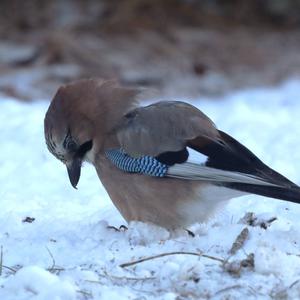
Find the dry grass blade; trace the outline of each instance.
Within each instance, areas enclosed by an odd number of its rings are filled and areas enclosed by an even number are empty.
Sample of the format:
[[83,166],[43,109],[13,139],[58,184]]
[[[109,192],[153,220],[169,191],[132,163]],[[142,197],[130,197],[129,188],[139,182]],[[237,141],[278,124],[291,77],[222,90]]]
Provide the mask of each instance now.
[[151,277],[134,277],[118,276],[110,274],[105,270],[104,271],[104,275],[101,276],[106,277],[108,277],[115,280],[120,280],[137,281],[143,281],[156,279],[157,278],[153,276]]
[[76,292],[80,294],[85,298],[83,299],[93,299],[93,294],[90,292],[82,290],[77,290]]
[[299,279],[295,281],[287,288],[290,289],[292,288],[300,282],[300,279]]
[[233,286],[226,287],[218,291],[213,295],[216,296],[223,293],[233,289],[239,289],[244,287],[238,284],[237,285],[233,285]]
[[47,246],[46,249],[50,256],[52,260],[52,266],[48,268],[47,267],[47,271],[49,271],[50,273],[61,272],[59,271],[64,271],[65,269],[56,265],[56,262],[54,257],[52,253]]
[[2,276],[3,270],[4,269],[6,269],[12,272],[12,273],[16,273],[18,271],[10,267],[3,265],[3,247],[1,244],[0,255],[0,276]]
[[3,264],[3,247],[1,244],[0,262],[0,276],[2,276]]
[[53,270],[54,266],[55,268],[56,263],[53,255],[47,246],[46,249],[52,260],[52,265],[49,269],[48,267],[49,270]]
[[229,253],[233,255],[236,254],[237,251],[241,249],[244,245],[249,236],[249,232],[248,228],[245,227],[240,233],[237,237],[233,244],[232,245],[231,249],[230,249]]
[[142,258],[131,262],[120,264],[122,265],[118,265],[123,268],[131,266],[147,261],[163,257],[167,256],[176,255],[192,255],[200,257],[202,257],[217,261],[223,263],[224,263],[224,259],[219,258],[204,254],[196,252],[184,252],[178,251],[176,252],[169,252]]
[[2,264],[2,269],[6,269],[10,271],[15,274],[15,273],[18,271],[10,267],[3,265]]

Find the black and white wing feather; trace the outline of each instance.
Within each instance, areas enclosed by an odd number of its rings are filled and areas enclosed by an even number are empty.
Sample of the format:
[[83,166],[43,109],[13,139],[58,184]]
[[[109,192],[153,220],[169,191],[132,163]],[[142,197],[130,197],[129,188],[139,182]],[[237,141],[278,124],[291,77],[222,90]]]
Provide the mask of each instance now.
[[[218,130],[210,119],[194,106],[183,102],[170,101],[166,102],[160,102],[133,110],[126,114],[118,126],[117,135],[121,148],[129,155],[136,158],[144,156],[150,156],[169,166],[167,176],[175,178],[190,180],[200,180],[242,191],[290,201],[300,203],[300,188],[286,178],[267,166],[248,149],[226,133]],[[187,162],[190,148],[208,157],[203,165]]]

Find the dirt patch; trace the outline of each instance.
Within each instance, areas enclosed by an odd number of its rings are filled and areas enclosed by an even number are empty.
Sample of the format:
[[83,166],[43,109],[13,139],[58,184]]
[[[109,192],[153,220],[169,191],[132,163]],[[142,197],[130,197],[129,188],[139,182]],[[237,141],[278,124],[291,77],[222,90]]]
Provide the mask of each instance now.
[[[60,5],[55,1],[51,4],[39,4],[24,5],[23,10],[14,10],[11,21],[2,26],[0,49],[0,92],[11,96],[29,100],[36,98],[50,98],[61,83],[84,77],[95,77],[116,78],[128,85],[140,85],[153,88],[165,96],[192,96],[221,94],[234,89],[275,84],[290,76],[300,76],[300,31],[292,24],[298,24],[297,18],[285,18],[286,14],[291,12],[282,9],[276,18],[266,8],[261,7],[260,13],[254,15],[255,9],[245,0],[243,6],[236,4],[237,12],[230,13],[233,2],[229,1],[227,5],[212,7],[206,2],[200,7],[192,1],[163,1],[163,6],[157,1],[137,1],[129,0],[117,5],[116,1],[92,1],[88,6],[81,1],[63,1]],[[254,18],[245,18],[247,13]]]

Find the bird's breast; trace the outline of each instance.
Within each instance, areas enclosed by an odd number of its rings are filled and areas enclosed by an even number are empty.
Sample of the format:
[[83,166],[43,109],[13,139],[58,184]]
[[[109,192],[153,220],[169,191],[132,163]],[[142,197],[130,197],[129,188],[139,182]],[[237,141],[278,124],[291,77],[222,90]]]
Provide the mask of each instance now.
[[150,222],[171,229],[188,226],[196,222],[205,222],[216,210],[220,204],[233,197],[231,190],[224,188],[211,186],[210,184],[201,182],[167,178],[155,178],[139,174],[127,173],[115,167],[105,156],[100,156],[95,165],[100,179],[107,191],[111,199],[122,215],[128,221],[136,220],[144,222]]

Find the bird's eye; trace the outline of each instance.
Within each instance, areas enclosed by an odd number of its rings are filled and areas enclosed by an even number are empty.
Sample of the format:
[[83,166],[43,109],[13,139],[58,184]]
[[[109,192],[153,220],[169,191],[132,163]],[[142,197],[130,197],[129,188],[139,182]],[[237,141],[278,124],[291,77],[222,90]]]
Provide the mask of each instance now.
[[84,143],[80,146],[76,152],[76,156],[80,158],[83,158],[86,153],[87,152],[92,149],[93,145],[93,141],[91,140],[89,141],[88,141]]
[[73,139],[71,135],[70,130],[69,130],[63,142],[63,147],[69,151],[67,152],[76,152],[76,151],[78,147],[76,143]]
[[68,141],[66,145],[66,149],[70,152],[76,152],[77,148],[78,148],[76,143],[72,140]]

